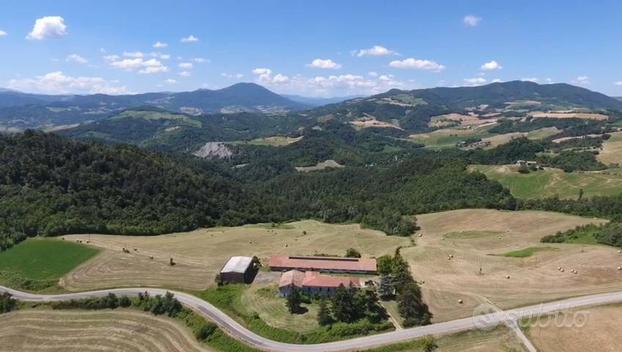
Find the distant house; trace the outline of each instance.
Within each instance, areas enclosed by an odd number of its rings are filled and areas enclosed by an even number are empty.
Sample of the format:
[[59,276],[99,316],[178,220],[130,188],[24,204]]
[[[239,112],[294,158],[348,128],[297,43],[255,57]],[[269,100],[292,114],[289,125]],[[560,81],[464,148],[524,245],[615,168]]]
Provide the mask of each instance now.
[[517,166],[528,166],[526,167],[538,166],[538,162],[536,161],[532,161],[518,160],[516,163]]
[[354,278],[339,276],[334,276],[324,275],[317,272],[308,271],[304,272],[296,270],[290,270],[282,274],[279,283],[279,292],[281,296],[285,297],[289,296],[294,288],[297,288],[305,294],[312,296],[332,296],[340,286],[349,287],[360,288],[364,285],[359,278]]
[[253,257],[235,256],[229,259],[220,271],[220,283],[248,283],[252,282],[257,270],[255,266],[256,261]]
[[269,264],[271,271],[280,271],[282,272],[291,270],[306,271],[314,271],[338,273],[367,274],[377,274],[377,264],[375,259],[359,258],[330,257],[314,256],[274,256],[270,258]]

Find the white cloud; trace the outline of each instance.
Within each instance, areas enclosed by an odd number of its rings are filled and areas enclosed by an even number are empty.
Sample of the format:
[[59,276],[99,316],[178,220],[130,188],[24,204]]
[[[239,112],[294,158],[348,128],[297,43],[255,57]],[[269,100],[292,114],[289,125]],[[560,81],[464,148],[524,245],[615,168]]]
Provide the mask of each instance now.
[[539,78],[535,77],[528,77],[526,78],[521,78],[522,81],[533,82],[533,83],[537,83],[541,80]]
[[368,71],[368,75],[372,77],[377,77],[378,75],[378,73],[374,71],[370,71],[369,73]]
[[240,79],[244,77],[245,76],[241,73],[230,74],[225,72],[224,72],[220,74],[222,75],[221,76],[228,79]]
[[622,81],[616,81],[618,82],[614,82],[614,85],[618,86],[622,86]]
[[199,40],[199,38],[194,36],[195,35],[189,35],[189,36],[181,38],[180,42],[181,41],[183,43],[191,43],[198,42]]
[[0,37],[3,37],[8,35],[8,33],[6,31],[0,30]]
[[474,78],[470,78],[464,79],[464,83],[467,85],[472,86],[484,85],[483,84],[487,83],[487,80],[481,77],[476,77]]
[[463,18],[463,22],[465,26],[470,27],[474,27],[478,26],[482,19],[483,18],[472,15],[468,15]]
[[143,53],[139,51],[134,51],[136,52],[125,52],[124,51],[123,56],[127,57],[136,58],[140,58],[144,57],[144,53]]
[[579,76],[574,80],[571,82],[578,85],[588,85],[592,82],[590,82],[590,78],[588,76],[582,75],[583,76]]
[[151,57],[155,57],[163,60],[167,60],[171,58],[171,55],[167,54],[165,54],[157,52],[153,52],[149,54]]
[[290,80],[288,76],[278,73],[275,76],[270,68],[256,68],[252,70],[253,74],[257,76],[257,81],[262,84],[271,85],[280,85],[288,83]]
[[193,68],[193,64],[190,62],[183,62],[178,64],[178,67],[184,69],[191,69]]
[[123,94],[128,93],[126,86],[118,86],[116,81],[108,81],[100,77],[76,76],[78,77],[68,76],[60,71],[48,73],[42,76],[36,76],[35,78],[13,79],[8,82],[8,88],[24,91],[53,94],[83,93],[93,94],[97,93],[110,94]]
[[186,77],[190,77],[191,75],[191,73],[187,71],[181,71],[180,73],[179,71],[179,76]]
[[395,51],[387,49],[388,48],[378,45],[374,45],[372,48],[364,49],[359,50],[354,52],[355,55],[359,57],[368,56],[385,56],[398,54]]
[[330,59],[325,59],[315,58],[308,66],[313,68],[328,69],[337,69],[341,68],[341,65],[335,62]]
[[85,64],[88,63],[88,60],[81,56],[77,54],[71,54],[66,57],[65,61],[68,62],[81,64]]
[[202,63],[209,62],[209,60],[204,58],[198,57],[194,57],[196,58],[192,58],[192,61],[196,63]]
[[171,85],[175,84],[178,82],[174,79],[169,79],[171,78],[167,79],[164,82]]
[[121,58],[117,55],[109,55],[104,57],[112,67],[128,71],[136,71],[142,74],[150,74],[166,72],[168,71],[168,67],[164,65],[158,60],[154,58],[146,60],[142,57],[126,58]]
[[493,60],[492,61],[482,64],[480,68],[484,71],[488,71],[499,70],[503,68],[497,61]]
[[168,44],[163,42],[157,41],[157,42],[153,44],[153,48],[159,48],[157,49],[164,48],[168,47]]
[[67,26],[65,25],[63,17],[57,16],[46,16],[36,20],[32,30],[27,36],[26,38],[32,40],[41,40],[49,38],[55,38],[62,37],[67,35]]
[[496,78],[492,80],[491,79],[491,83],[499,83],[504,81],[500,80],[502,79]]
[[427,70],[437,72],[439,72],[445,69],[445,66],[430,60],[424,60],[413,58],[408,58],[403,60],[395,60],[390,62],[389,66],[396,68],[403,69],[410,69]]

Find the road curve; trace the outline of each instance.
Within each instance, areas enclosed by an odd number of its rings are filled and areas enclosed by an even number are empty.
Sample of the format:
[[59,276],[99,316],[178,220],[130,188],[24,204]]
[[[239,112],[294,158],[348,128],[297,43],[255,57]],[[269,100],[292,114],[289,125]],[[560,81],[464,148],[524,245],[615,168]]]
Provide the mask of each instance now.
[[182,304],[195,310],[218,325],[236,339],[261,350],[279,352],[330,352],[363,350],[376,347],[403,342],[429,335],[444,335],[468,330],[492,328],[500,324],[513,323],[520,319],[545,315],[573,308],[578,308],[622,302],[622,292],[606,293],[573,298],[481,315],[418,327],[411,328],[346,340],[319,344],[291,344],[274,341],[258,335],[243,326],[211,304],[197,297],[186,293],[154,288],[124,288],[53,295],[42,295],[23,292],[0,286],[0,292],[7,292],[11,294],[17,299],[25,301],[35,301],[46,302],[104,296],[113,293],[119,296],[135,296],[142,292],[147,292],[151,295],[164,295],[167,291],[173,293]]

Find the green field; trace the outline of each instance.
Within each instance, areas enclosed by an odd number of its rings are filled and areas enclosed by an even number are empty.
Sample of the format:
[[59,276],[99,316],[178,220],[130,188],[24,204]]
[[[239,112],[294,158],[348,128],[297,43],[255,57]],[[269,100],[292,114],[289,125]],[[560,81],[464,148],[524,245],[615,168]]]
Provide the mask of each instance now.
[[99,253],[98,249],[56,239],[29,239],[11,248],[0,253],[0,281],[16,284],[21,287],[35,289],[48,287],[56,283],[58,279],[85,261]]
[[549,169],[531,172],[527,174],[521,174],[512,166],[486,165],[472,165],[468,168],[484,173],[490,179],[496,180],[509,189],[514,197],[525,199],[542,198],[556,196],[565,199],[578,197],[582,188],[584,197],[615,195],[622,193],[622,169],[611,169],[602,171],[566,173],[558,169]]
[[551,250],[555,250],[555,248],[549,247],[529,247],[527,248],[513,251],[502,254],[502,256],[508,257],[519,258],[524,258],[529,257],[533,255],[538,252]]

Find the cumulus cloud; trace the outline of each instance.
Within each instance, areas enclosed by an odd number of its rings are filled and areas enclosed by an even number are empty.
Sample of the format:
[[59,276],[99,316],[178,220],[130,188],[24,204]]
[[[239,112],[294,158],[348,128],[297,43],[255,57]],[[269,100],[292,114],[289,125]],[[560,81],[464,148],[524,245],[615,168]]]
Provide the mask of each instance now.
[[209,60],[201,57],[194,57],[196,58],[192,58],[191,60],[196,63],[202,63],[209,62]]
[[181,71],[180,73],[179,71],[179,76],[184,77],[190,77],[191,75],[192,74],[188,71]]
[[124,51],[123,56],[127,57],[136,58],[140,58],[144,57],[144,53],[143,53],[139,51],[134,51],[136,52],[125,52]]
[[464,79],[464,83],[469,86],[475,86],[482,85],[488,82],[487,81],[487,80],[481,77],[476,77],[474,78],[470,78]]
[[163,42],[157,41],[157,42],[153,44],[153,48],[158,48],[156,49],[164,48],[168,47],[168,44]]
[[492,71],[502,69],[502,67],[497,61],[493,60],[492,61],[482,64],[480,68],[484,71]]
[[0,37],[3,37],[8,35],[8,33],[6,31],[0,30]]
[[171,78],[167,79],[164,82],[171,85],[175,84],[178,82],[174,79],[169,79]]
[[274,76],[272,70],[268,68],[256,68],[251,71],[256,77],[257,81],[262,84],[271,85],[282,85],[288,83],[290,80],[288,76],[278,73]]
[[[117,55],[108,55],[103,58],[108,61],[109,65],[116,68],[128,71],[135,71],[142,74],[151,74],[168,72],[168,67],[162,64],[162,62],[154,58],[146,60],[144,57],[131,56],[126,58],[122,58]],[[127,54],[137,55],[137,53],[124,53]]]
[[328,69],[337,69],[341,68],[341,65],[335,62],[330,59],[323,59],[317,58],[312,61],[308,66],[313,68]]
[[195,35],[189,35],[189,36],[181,38],[180,41],[183,43],[191,43],[198,42],[199,40],[199,38],[194,36]]
[[533,82],[533,83],[537,83],[541,80],[539,78],[535,77],[527,77],[525,78],[521,78],[522,81]]
[[403,69],[410,69],[427,70],[437,72],[439,72],[445,69],[445,66],[430,60],[425,60],[413,58],[408,58],[403,60],[395,60],[390,62],[389,66],[396,68]]
[[472,15],[468,15],[463,18],[463,22],[465,26],[470,27],[474,27],[478,26],[482,19],[483,18]]
[[178,67],[184,69],[192,69],[193,67],[193,63],[189,62],[183,62],[178,64]]
[[88,63],[88,60],[81,56],[77,54],[71,54],[66,57],[65,61],[68,62],[80,64],[84,64]]
[[13,79],[8,82],[8,88],[24,91],[52,94],[66,94],[70,93],[93,94],[97,93],[110,94],[123,94],[128,93],[126,86],[119,86],[117,81],[108,81],[101,77],[75,76],[68,76],[60,71],[55,71],[33,78],[17,79]]
[[388,48],[378,45],[374,45],[373,47],[365,49],[361,49],[359,50],[354,52],[355,55],[359,57],[368,56],[385,56],[398,54],[395,51],[387,49]]
[[223,72],[222,74],[221,72],[221,76],[228,79],[240,79],[244,77],[245,76],[241,73],[230,74],[230,73]]
[[41,40],[49,38],[55,38],[62,37],[67,35],[67,26],[65,25],[63,17],[57,16],[45,16],[36,20],[32,30],[27,36],[26,38],[30,40]]
[[622,81],[618,81],[613,83],[615,84],[613,85],[622,86]]
[[572,81],[574,84],[581,85],[588,85],[592,82],[590,82],[590,78],[587,76],[583,75],[577,77]]

